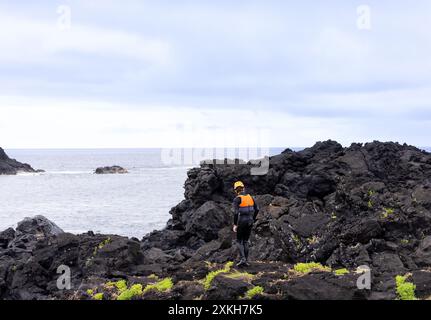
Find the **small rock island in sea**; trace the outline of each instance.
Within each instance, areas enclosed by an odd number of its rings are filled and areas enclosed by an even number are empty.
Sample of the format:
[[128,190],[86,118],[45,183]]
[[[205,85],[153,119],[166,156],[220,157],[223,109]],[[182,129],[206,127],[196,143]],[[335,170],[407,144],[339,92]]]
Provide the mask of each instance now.
[[110,166],[105,167],[100,167],[95,170],[95,174],[127,174],[128,172],[125,168],[118,166]]
[[[77,235],[64,232],[52,222],[40,216],[20,222],[17,228],[0,232],[0,299],[136,300],[141,299],[202,300],[235,299],[340,300],[361,300],[428,299],[431,295],[431,154],[414,147],[391,142],[383,143],[352,144],[348,149],[333,141],[325,141],[299,152],[289,150],[270,158],[270,169],[266,176],[250,176],[251,165],[202,165],[189,171],[185,186],[185,199],[170,211],[171,217],[165,229],[146,235],[141,240],[119,236],[88,233]],[[261,208],[251,238],[251,267],[237,269],[233,263],[238,257],[232,225],[232,185],[237,180],[243,181]],[[57,290],[57,271],[60,265],[68,265],[72,274],[70,290]],[[365,265],[371,272],[370,287],[358,287],[357,283],[365,269]]]

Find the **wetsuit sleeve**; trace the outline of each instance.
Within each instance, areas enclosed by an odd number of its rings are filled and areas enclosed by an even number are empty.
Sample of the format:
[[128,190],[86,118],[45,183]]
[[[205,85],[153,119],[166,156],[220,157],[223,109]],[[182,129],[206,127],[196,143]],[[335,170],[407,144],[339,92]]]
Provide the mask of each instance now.
[[254,221],[256,221],[257,217],[257,216],[259,213],[260,209],[257,203],[253,197],[254,205]]
[[233,202],[234,220],[234,225],[237,225],[238,221],[239,213],[239,208],[241,203],[241,199],[240,197],[236,197]]

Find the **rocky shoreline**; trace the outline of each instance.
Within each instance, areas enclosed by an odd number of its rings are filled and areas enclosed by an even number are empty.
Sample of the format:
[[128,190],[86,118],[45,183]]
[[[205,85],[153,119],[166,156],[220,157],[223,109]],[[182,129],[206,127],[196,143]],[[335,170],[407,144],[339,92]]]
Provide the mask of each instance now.
[[1,147],[0,150],[0,175],[15,175],[21,172],[28,173],[34,173],[43,172],[43,170],[36,170],[32,168],[29,164],[25,164],[17,161],[17,160],[9,158],[5,152]]
[[[270,170],[266,176],[250,176],[251,165],[220,165],[204,164],[189,171],[185,186],[185,200],[171,210],[172,218],[164,230],[153,232],[140,240],[111,235],[98,235],[91,232],[79,235],[66,233],[42,216],[20,222],[16,230],[8,229],[0,234],[0,299],[121,299],[288,299],[296,300],[319,299],[354,299],[385,300],[414,298],[427,299],[431,294],[431,154],[408,145],[376,142],[365,144],[352,144],[348,149],[333,141],[326,141],[299,152],[288,150],[270,159]],[[241,179],[255,197],[261,208],[252,237],[252,266],[238,271],[232,264],[237,254],[231,224],[232,183]],[[59,266],[70,268],[71,289],[58,290]],[[357,282],[362,273],[357,270],[363,265],[371,269],[371,285],[369,289],[358,288]]]

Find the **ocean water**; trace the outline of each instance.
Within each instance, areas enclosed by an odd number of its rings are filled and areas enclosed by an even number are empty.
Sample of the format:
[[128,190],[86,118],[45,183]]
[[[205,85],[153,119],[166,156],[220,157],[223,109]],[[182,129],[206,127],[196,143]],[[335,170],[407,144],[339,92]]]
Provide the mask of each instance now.
[[[13,226],[24,218],[42,214],[52,220],[64,230],[73,233],[82,233],[91,230],[95,232],[131,236],[140,238],[149,232],[163,228],[170,217],[169,210],[183,199],[183,186],[189,166],[167,166],[162,163],[160,150],[154,149],[119,150],[5,150],[10,157],[31,164],[34,168],[47,170],[45,174],[25,174],[14,176],[0,176],[0,231]],[[122,175],[96,175],[92,173],[98,166],[120,165],[128,169],[130,174]]]

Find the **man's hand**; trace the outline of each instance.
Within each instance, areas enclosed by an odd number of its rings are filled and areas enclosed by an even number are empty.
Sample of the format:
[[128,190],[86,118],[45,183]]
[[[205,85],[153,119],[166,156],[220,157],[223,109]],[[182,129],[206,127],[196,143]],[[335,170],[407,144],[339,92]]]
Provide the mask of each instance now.
[[237,233],[237,229],[238,229],[237,225],[234,225],[233,228],[233,232]]

